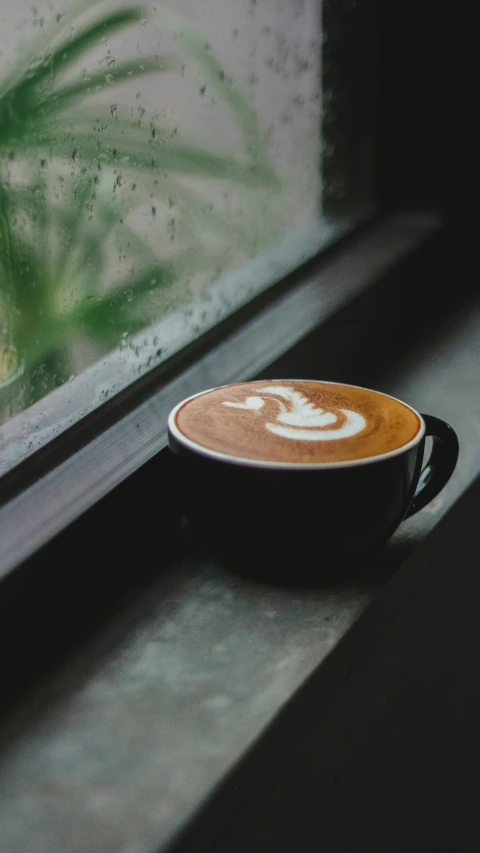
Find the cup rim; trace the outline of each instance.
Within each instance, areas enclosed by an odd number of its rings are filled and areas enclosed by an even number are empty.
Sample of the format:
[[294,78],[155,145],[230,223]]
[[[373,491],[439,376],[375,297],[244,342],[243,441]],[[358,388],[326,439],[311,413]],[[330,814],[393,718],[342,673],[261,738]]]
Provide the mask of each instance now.
[[171,411],[168,418],[168,430],[171,437],[183,448],[207,459],[225,462],[242,467],[283,470],[329,470],[356,467],[386,460],[404,454],[417,445],[425,435],[426,429],[425,422],[421,414],[411,406],[398,398],[383,392],[350,383],[340,382],[330,380],[289,378],[289,379],[257,380],[251,381],[288,382],[316,382],[320,384],[328,384],[363,390],[386,397],[399,403],[416,415],[420,423],[420,428],[414,437],[408,442],[400,447],[387,452],[357,459],[322,462],[292,462],[252,459],[209,449],[186,437],[177,426],[176,421],[177,413],[185,404],[198,397],[219,389],[239,385],[248,384],[250,380],[228,383],[210,388],[192,395],[179,402]]

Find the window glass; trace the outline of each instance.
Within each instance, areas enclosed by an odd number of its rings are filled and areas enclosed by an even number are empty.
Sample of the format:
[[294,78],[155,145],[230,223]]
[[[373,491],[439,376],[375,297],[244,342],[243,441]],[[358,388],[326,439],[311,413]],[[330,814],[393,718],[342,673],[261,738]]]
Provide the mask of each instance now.
[[351,50],[340,17],[345,17],[355,40],[355,0],[331,7],[316,0],[179,0],[164,5],[72,0],[18,0],[0,5],[0,473],[120,389],[162,361],[361,220],[371,209],[370,145],[365,61]]

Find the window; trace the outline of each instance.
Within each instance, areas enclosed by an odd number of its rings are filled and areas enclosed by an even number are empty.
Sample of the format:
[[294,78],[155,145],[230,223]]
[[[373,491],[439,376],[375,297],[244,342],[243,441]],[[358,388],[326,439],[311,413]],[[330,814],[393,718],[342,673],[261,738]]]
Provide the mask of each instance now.
[[354,1],[335,5],[317,0],[186,0],[166,5],[69,0],[65,3],[19,0],[0,11],[0,474],[5,472],[59,432],[168,357],[367,216],[371,208],[368,64],[350,44],[359,14]]

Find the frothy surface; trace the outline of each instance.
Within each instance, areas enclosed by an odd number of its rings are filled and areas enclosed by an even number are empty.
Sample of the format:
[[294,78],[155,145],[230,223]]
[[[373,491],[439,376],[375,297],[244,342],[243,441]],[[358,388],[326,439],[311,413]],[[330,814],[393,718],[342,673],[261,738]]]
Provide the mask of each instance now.
[[400,448],[415,438],[421,429],[421,422],[417,414],[401,402],[377,392],[346,385],[305,380],[284,380],[239,383],[215,389],[184,402],[176,412],[175,425],[180,434],[205,450],[225,454],[240,459],[282,463],[308,463],[343,462],[384,454]]

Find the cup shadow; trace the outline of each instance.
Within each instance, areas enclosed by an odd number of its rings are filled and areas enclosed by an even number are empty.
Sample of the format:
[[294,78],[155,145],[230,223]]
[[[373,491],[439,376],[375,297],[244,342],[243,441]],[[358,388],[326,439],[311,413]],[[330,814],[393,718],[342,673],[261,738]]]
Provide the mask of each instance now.
[[334,549],[325,549],[317,545],[298,547],[285,545],[281,549],[277,549],[268,544],[262,545],[256,544],[246,550],[234,542],[209,545],[222,567],[231,573],[260,584],[295,589],[317,589],[333,587],[341,583],[354,581],[360,585],[382,584],[388,580],[408,557],[417,544],[414,540],[391,540],[380,549],[362,554],[346,554]]

